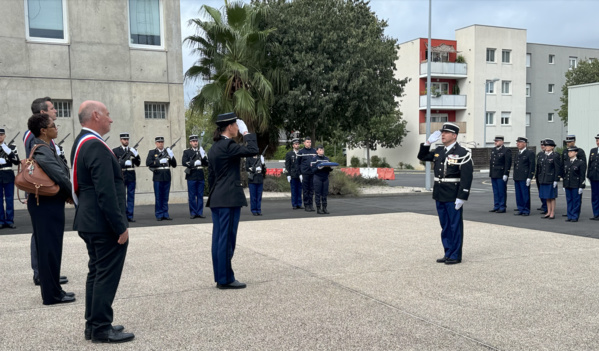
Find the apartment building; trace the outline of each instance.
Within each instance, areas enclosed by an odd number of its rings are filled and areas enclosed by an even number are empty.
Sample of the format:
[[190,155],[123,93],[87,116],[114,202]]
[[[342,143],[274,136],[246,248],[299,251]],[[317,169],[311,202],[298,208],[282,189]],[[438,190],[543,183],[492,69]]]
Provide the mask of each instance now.
[[[63,145],[68,155],[74,139],[81,129],[77,116],[78,106],[84,100],[98,100],[105,103],[114,121],[108,143],[112,147],[119,145],[119,132],[130,132],[132,145],[140,138],[145,137],[138,149],[144,162],[149,149],[154,147],[154,135],[164,135],[167,144],[181,137],[185,140],[181,35],[179,0],[145,0],[99,1],[95,0],[14,0],[3,2],[3,20],[0,26],[0,122],[7,131],[8,141],[16,132],[25,132],[27,119],[31,114],[30,105],[35,98],[49,96],[54,99],[58,114],[59,139],[71,133]],[[152,191],[151,172],[141,168],[137,173],[137,191]],[[183,172],[175,172],[173,179],[173,189],[183,190]],[[23,158],[24,147],[20,141],[16,144]]]

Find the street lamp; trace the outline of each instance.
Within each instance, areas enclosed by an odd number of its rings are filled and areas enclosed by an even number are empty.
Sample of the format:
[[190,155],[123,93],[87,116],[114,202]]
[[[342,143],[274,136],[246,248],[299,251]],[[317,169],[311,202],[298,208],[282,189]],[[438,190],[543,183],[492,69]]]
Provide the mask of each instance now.
[[487,87],[489,83],[490,82],[494,83],[500,80],[499,78],[495,78],[495,79],[485,81],[485,89],[484,108],[484,120],[483,118],[484,126],[483,146],[483,148],[486,147],[486,130],[487,122],[486,118],[487,108]]

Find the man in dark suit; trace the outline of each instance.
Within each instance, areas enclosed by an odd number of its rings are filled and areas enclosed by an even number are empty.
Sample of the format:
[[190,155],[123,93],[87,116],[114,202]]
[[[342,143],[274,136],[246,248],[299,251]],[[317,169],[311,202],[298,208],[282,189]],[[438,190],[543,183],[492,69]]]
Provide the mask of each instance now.
[[[473,176],[473,166],[470,150],[466,149],[457,143],[457,136],[459,132],[459,127],[451,123],[445,123],[440,131],[433,132],[426,143],[421,144],[417,158],[423,161],[433,161],[435,179],[433,190],[433,197],[436,201],[436,206],[442,228],[441,237],[445,253],[443,257],[437,260],[438,263],[457,264],[461,262],[462,258],[463,230],[463,205],[468,199]],[[430,145],[436,142],[440,137],[444,146],[437,147],[434,151],[430,151]]]
[[599,151],[598,153],[599,145],[599,133],[595,138],[597,147],[591,149],[588,160],[587,175],[589,179],[591,186],[591,198],[593,214],[593,217],[589,218],[592,220],[599,220]]
[[155,214],[157,221],[168,220],[172,220],[169,215],[168,210],[168,205],[171,182],[171,174],[170,167],[175,168],[177,164],[173,151],[169,148],[164,148],[164,137],[158,135],[155,139],[156,148],[149,151],[146,160],[146,164],[153,173],[153,182],[155,198]]
[[491,177],[494,199],[494,206],[489,212],[505,213],[506,211],[507,184],[512,162],[512,157],[511,150],[504,146],[504,136],[496,136],[494,140],[495,146],[491,151],[489,175]]
[[141,163],[141,159],[138,152],[135,148],[129,146],[129,133],[120,133],[121,146],[113,149],[113,152],[118,159],[120,165],[123,173],[124,182],[127,190],[127,203],[126,214],[128,222],[135,222],[134,215],[135,187],[136,189],[136,176],[135,167],[139,167]]
[[[8,145],[4,142],[6,137],[4,128],[0,128],[0,210],[0,228],[17,228],[14,224],[14,184],[15,176],[12,166],[20,163],[19,157],[17,151],[16,146],[12,144]],[[4,203],[6,204],[6,208],[4,207]]]
[[199,145],[198,136],[192,134],[189,138],[190,145],[189,149],[184,150],[182,158],[182,164],[186,167],[185,171],[185,179],[187,180],[188,192],[188,200],[190,215],[190,219],[199,218],[206,218],[203,215],[203,199],[205,183],[204,167],[208,166],[208,161],[204,149]]
[[[245,288],[246,284],[239,282],[235,278],[231,263],[235,248],[238,225],[242,206],[247,206],[247,201],[244,193],[240,176],[240,162],[242,157],[250,157],[256,155],[259,151],[255,134],[250,134],[244,122],[231,112],[219,115],[216,122],[217,126],[213,137],[214,143],[208,153],[209,165],[209,181],[210,191],[206,206],[211,208],[213,225],[212,240],[212,258],[216,287],[220,289],[240,289]],[[246,146],[240,145],[232,139],[242,134]]]
[[101,137],[109,132],[112,121],[105,105],[96,101],[86,101],[81,104],[79,111],[79,120],[83,128],[74,143],[71,154],[73,193],[73,199],[77,205],[73,227],[84,241],[87,247],[89,258],[86,288],[85,319],[86,319],[85,338],[96,343],[110,343],[131,341],[135,334],[123,332],[124,326],[112,325],[113,313],[112,306],[120,280],[128,245],[128,224],[126,214],[125,187],[120,165],[115,155]]
[[518,212],[513,215],[517,215],[530,216],[530,186],[535,170],[535,156],[533,151],[527,149],[527,138],[523,137],[518,137],[517,142],[518,152],[514,159],[514,171],[513,176],[515,187],[516,200]]
[[299,139],[296,138],[292,140],[293,150],[289,151],[286,155],[285,160],[285,167],[287,174],[287,179],[290,184],[291,190],[291,200],[293,209],[302,209],[302,183],[300,179],[300,160],[298,156],[299,148]]

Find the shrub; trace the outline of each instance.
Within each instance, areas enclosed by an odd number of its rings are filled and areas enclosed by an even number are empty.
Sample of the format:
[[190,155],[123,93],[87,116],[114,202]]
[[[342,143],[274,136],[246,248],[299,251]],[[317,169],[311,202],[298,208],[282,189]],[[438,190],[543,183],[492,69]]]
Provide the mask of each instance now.
[[414,170],[414,168],[411,164],[407,163],[404,165],[406,169],[410,170]]
[[376,178],[364,178],[364,177],[360,175],[351,178],[356,185],[361,187],[368,186],[388,186],[388,184],[385,180]]
[[385,168],[391,168],[390,164],[387,161],[385,157],[381,160],[380,167]]
[[351,167],[355,168],[360,167],[360,159],[358,157],[354,156],[351,157],[350,163]]
[[351,177],[343,172],[339,171],[334,171],[330,173],[329,180],[329,195],[347,195],[358,196],[359,192],[358,186],[354,179],[359,177]]
[[273,154],[272,159],[277,160],[285,160],[285,157],[288,151],[291,150],[291,147],[287,147],[286,145],[280,145],[279,147],[278,145],[276,152]]
[[398,164],[398,168],[401,169],[403,169],[404,165],[404,163],[400,161]]
[[270,192],[290,192],[290,185],[287,180],[286,176],[275,177],[273,176],[265,176],[264,178],[263,191]]
[[347,161],[346,156],[345,156],[342,154],[338,154],[338,155],[331,158],[332,163],[333,162],[340,163],[338,164],[342,167],[346,167],[347,165]]
[[379,156],[373,155],[375,156],[371,156],[370,161],[371,167],[376,168],[380,167],[381,160]]

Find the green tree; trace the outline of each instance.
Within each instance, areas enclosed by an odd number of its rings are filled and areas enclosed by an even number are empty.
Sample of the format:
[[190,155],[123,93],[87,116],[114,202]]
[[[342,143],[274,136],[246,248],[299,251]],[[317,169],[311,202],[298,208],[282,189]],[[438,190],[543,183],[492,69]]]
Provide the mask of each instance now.
[[[225,5],[221,11],[206,5],[202,5],[200,13],[209,19],[203,20],[199,18],[190,20],[189,25],[196,26],[197,34],[187,37],[185,41],[199,57],[195,64],[186,71],[185,79],[195,80],[200,79],[207,82],[190,102],[192,109],[203,113],[211,109],[213,120],[218,114],[233,111],[246,122],[251,130],[264,131],[268,129],[270,120],[270,108],[274,100],[273,86],[264,71],[266,59],[266,39],[275,29],[260,30],[258,25],[267,14],[268,9],[238,2],[229,3],[225,0]],[[268,75],[276,76],[270,71]]]
[[559,98],[562,103],[557,115],[559,115],[565,125],[568,125],[568,87],[571,86],[599,82],[599,60],[595,59],[585,60],[579,62],[576,68],[568,70],[565,75],[566,79],[566,83],[562,87],[562,96]]
[[394,77],[397,55],[396,40],[384,35],[385,21],[378,20],[365,0],[297,0],[289,2],[281,0],[256,0],[252,3],[268,6],[273,14],[263,21],[263,28],[278,28],[268,39],[274,44],[269,52],[270,64],[286,73],[284,90],[276,92],[273,119],[281,122],[287,131],[298,131],[303,135],[310,135],[315,139],[328,141],[335,137],[335,131],[341,131],[347,135],[352,134],[354,140],[365,134],[358,131],[370,128],[371,119],[378,119],[378,123],[384,122],[397,123],[384,116],[401,116],[396,112],[398,104],[395,98],[401,96],[403,83]]
[[[201,146],[206,150],[208,150],[212,144],[212,133],[215,128],[215,126],[211,116],[211,111],[209,110],[202,112],[188,108],[185,112],[185,120],[186,138],[186,143],[189,147],[189,135],[198,135],[202,141]],[[204,134],[202,138],[202,133]]]

